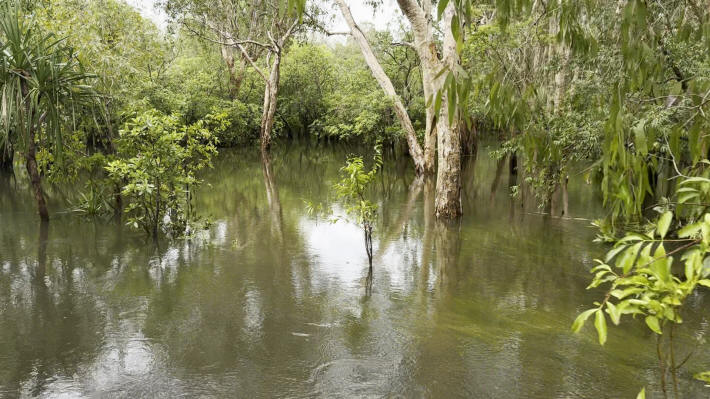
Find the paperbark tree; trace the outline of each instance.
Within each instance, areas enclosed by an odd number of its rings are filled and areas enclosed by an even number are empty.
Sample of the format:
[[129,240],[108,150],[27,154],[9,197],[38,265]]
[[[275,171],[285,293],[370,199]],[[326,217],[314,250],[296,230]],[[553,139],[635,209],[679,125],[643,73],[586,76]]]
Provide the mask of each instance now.
[[269,151],[272,139],[272,130],[276,113],[281,64],[285,46],[300,25],[300,18],[280,0],[220,0],[216,1],[194,0],[167,0],[165,9],[181,22],[185,27],[205,40],[218,44],[230,75],[231,89],[235,96],[241,85],[244,73],[237,71],[237,59],[239,59],[243,72],[247,64],[254,69],[263,80],[265,84],[260,132],[261,152]]
[[[448,94],[443,92],[446,75],[440,72],[446,68],[453,70],[460,61],[456,48],[456,41],[452,33],[452,25],[455,12],[453,2],[449,2],[445,8],[440,23],[444,35],[440,56],[434,37],[434,19],[431,0],[423,0],[420,4],[414,0],[398,0],[397,2],[404,15],[410,22],[414,36],[414,47],[421,60],[422,76],[425,97],[431,101],[427,101],[426,118],[425,147],[432,152],[434,147],[432,142],[436,136],[437,160],[438,165],[437,172],[435,212],[438,218],[455,218],[461,214],[461,168],[459,122],[457,114],[451,118],[447,115],[448,103]],[[438,110],[434,97],[441,92],[441,105]],[[425,158],[433,157],[433,153],[425,154]]]
[[373,76],[381,87],[387,96],[392,99],[395,112],[402,128],[405,132],[410,154],[414,163],[417,174],[427,173],[433,173],[434,168],[433,157],[425,158],[422,148],[417,139],[416,132],[410,119],[407,111],[400,97],[396,92],[394,86],[377,59],[370,45],[362,31],[355,21],[349,8],[344,0],[335,0],[339,7],[343,16],[347,23],[350,29],[350,33],[360,48],[367,64],[371,71]]
[[[437,178],[435,212],[438,218],[455,218],[461,214],[461,177],[461,154],[458,115],[450,119],[446,113],[448,106],[447,94],[443,93],[446,74],[440,73],[446,68],[454,70],[459,61],[455,40],[451,30],[455,12],[453,2],[446,6],[440,22],[444,35],[443,44],[440,52],[434,36],[435,28],[431,0],[425,0],[419,3],[414,0],[397,0],[398,6],[410,23],[415,42],[407,44],[415,49],[421,63],[423,91],[427,102],[423,152],[410,128],[411,122],[389,79],[384,73],[362,32],[353,19],[345,0],[335,0],[341,11],[373,74],[384,91],[394,99],[394,104],[397,115],[406,133],[410,149],[418,172],[429,173],[434,171],[434,151],[437,150]],[[441,102],[434,101],[437,93],[441,94]]]

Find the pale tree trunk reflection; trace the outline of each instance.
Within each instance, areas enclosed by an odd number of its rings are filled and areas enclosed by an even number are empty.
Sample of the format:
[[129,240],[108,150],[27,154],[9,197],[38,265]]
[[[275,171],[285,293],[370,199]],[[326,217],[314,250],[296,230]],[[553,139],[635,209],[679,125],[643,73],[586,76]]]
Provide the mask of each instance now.
[[435,224],[435,239],[436,261],[439,274],[439,284],[443,293],[446,293],[451,283],[455,283],[457,280],[456,276],[461,245],[460,232],[460,222],[450,222],[437,220]]
[[269,209],[271,224],[271,231],[278,242],[282,242],[283,238],[282,217],[282,210],[277,186],[275,181],[270,154],[267,152],[262,152],[262,168],[266,192],[267,204]]

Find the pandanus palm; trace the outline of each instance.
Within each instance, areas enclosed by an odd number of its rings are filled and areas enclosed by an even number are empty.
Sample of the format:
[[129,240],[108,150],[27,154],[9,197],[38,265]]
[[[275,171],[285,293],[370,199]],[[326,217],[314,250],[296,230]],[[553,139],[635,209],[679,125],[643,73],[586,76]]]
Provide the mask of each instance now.
[[5,151],[14,146],[22,153],[38,207],[38,212],[42,220],[48,220],[47,206],[41,186],[41,177],[36,158],[38,146],[45,148],[53,153],[58,161],[62,160],[63,129],[69,128],[73,106],[92,97],[91,87],[83,84],[90,76],[83,71],[71,48],[51,34],[44,34],[34,27],[31,20],[22,15],[11,1],[0,1],[0,144]]

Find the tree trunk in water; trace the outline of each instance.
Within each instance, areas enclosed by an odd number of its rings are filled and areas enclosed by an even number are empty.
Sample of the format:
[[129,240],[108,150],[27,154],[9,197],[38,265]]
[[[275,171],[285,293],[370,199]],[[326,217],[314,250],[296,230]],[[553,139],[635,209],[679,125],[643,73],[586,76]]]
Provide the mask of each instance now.
[[460,216],[462,212],[461,205],[461,172],[460,143],[458,129],[458,121],[454,120],[450,125],[445,117],[439,121],[437,138],[438,162],[436,189],[435,215],[439,218],[451,219]]
[[354,20],[350,10],[344,0],[335,0],[339,7],[344,18],[349,26],[351,35],[358,44],[369,68],[373,76],[387,96],[392,99],[395,112],[400,123],[405,133],[410,154],[415,164],[415,169],[418,174],[433,172],[433,156],[431,162],[426,162],[426,147],[424,153],[417,139],[415,131],[406,109],[400,98],[397,94],[391,81],[384,71],[376,57],[363,33]]
[[277,240],[280,244],[283,240],[282,217],[282,210],[277,186],[276,185],[270,156],[268,152],[262,152],[262,168],[266,190],[267,201],[271,219],[272,229],[272,233],[276,235]]
[[14,156],[14,149],[10,146],[6,149],[0,150],[0,173],[12,173],[14,168],[13,166]]
[[435,223],[435,242],[437,266],[439,273],[439,282],[441,287],[441,291],[444,295],[452,289],[451,285],[459,282],[457,277],[459,265],[458,263],[461,245],[460,234],[456,222],[437,220]]
[[392,243],[396,242],[396,238],[404,232],[408,222],[410,221],[412,213],[415,208],[417,200],[424,184],[424,176],[421,175],[414,178],[414,180],[410,183],[409,188],[407,201],[405,206],[395,222],[391,224],[391,228],[385,233],[384,237],[381,241],[382,243],[379,247],[375,257],[377,260],[386,253]]
[[509,173],[510,175],[514,175],[516,176],[518,172],[518,164],[517,155],[513,152],[510,157],[509,168]]
[[424,231],[422,239],[422,245],[421,266],[422,275],[420,279],[425,286],[429,280],[429,271],[431,264],[431,256],[433,249],[434,228],[433,224],[434,214],[435,183],[432,176],[425,176],[423,191],[423,223]]
[[280,75],[280,68],[281,54],[275,54],[275,57],[268,80],[265,84],[265,88],[263,108],[260,131],[261,149],[262,153],[270,151],[271,141],[271,135],[275,117],[277,104],[277,98]]
[[39,216],[42,221],[48,221],[49,217],[45,199],[41,186],[41,178],[38,169],[36,158],[36,147],[34,130],[31,126],[29,129],[28,146],[27,152],[25,156],[26,160],[26,166],[33,190],[38,209]]
[[561,188],[562,192],[562,216],[567,217],[569,217],[569,209],[568,186],[568,177],[565,173],[562,178]]
[[37,255],[37,265],[34,271],[34,279],[39,285],[40,289],[46,288],[45,277],[46,273],[47,253],[47,249],[49,229],[49,223],[45,220],[41,220],[39,228],[39,235]]
[[495,197],[500,181],[501,176],[508,156],[504,156],[498,160],[497,163],[494,180],[491,185],[489,197],[489,201],[493,204]]
[[466,124],[461,124],[460,134],[461,136],[461,152],[462,156],[469,156],[473,158],[474,161],[477,158],[478,146],[478,137],[475,125],[472,125],[470,129]]
[[[450,122],[446,111],[448,107],[448,95],[442,95],[441,113],[437,126],[437,145],[438,159],[436,207],[436,217],[450,219],[460,216],[462,212],[461,203],[461,148],[458,115],[454,115],[454,119]],[[444,22],[443,26],[444,32],[443,49],[444,61],[452,71],[458,62],[458,57],[456,51],[456,41],[451,32],[451,25],[454,12],[454,5],[451,1],[445,9],[443,18]]]

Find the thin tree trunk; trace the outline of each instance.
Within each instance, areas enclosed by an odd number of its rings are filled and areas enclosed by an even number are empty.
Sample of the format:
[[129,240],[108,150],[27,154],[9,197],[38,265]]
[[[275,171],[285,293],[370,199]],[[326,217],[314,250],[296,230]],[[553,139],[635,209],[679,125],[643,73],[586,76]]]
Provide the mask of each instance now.
[[275,54],[275,57],[268,80],[265,84],[265,90],[260,132],[261,147],[262,153],[270,150],[272,136],[271,135],[277,107],[277,99],[280,76],[280,70],[281,54]]
[[518,170],[518,164],[517,155],[513,152],[510,157],[509,168],[509,174],[517,176]]
[[279,242],[283,242],[282,211],[278,189],[273,172],[270,155],[268,152],[262,152],[262,168],[266,190],[267,201],[271,219],[272,231],[276,236]]
[[568,187],[568,183],[569,177],[565,174],[563,174],[561,185],[562,195],[562,216],[569,217],[569,204]]
[[339,7],[344,18],[350,27],[351,35],[359,45],[367,64],[370,69],[373,76],[388,97],[392,99],[395,112],[404,131],[406,136],[410,154],[415,164],[415,169],[418,174],[433,172],[433,157],[431,162],[426,162],[426,156],[417,140],[415,131],[406,109],[400,98],[397,94],[391,81],[382,68],[365,36],[354,20],[349,8],[344,0],[335,0]]
[[0,173],[12,173],[14,168],[13,166],[14,156],[14,150],[11,145],[8,145],[7,148],[0,150]]
[[41,186],[41,178],[38,169],[36,158],[36,150],[35,135],[33,127],[29,127],[28,146],[26,154],[25,156],[27,172],[30,179],[38,209],[39,216],[42,221],[47,221],[49,218],[47,206]]
[[491,185],[489,197],[489,201],[493,204],[495,197],[497,191],[504,167],[507,160],[507,156],[504,156],[498,160],[497,163],[494,179]]
[[[25,155],[26,167],[37,204],[39,216],[42,221],[48,221],[49,217],[45,199],[41,186],[41,177],[37,166],[36,155],[35,128],[40,128],[46,115],[46,112],[37,119],[36,126],[33,118],[30,102],[25,102],[26,119],[31,122],[26,126],[28,146]],[[25,101],[29,101],[29,90],[26,82],[21,82],[21,91]]]

